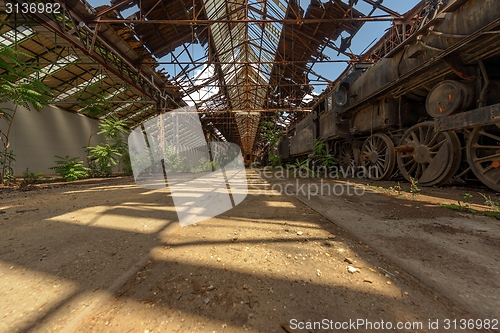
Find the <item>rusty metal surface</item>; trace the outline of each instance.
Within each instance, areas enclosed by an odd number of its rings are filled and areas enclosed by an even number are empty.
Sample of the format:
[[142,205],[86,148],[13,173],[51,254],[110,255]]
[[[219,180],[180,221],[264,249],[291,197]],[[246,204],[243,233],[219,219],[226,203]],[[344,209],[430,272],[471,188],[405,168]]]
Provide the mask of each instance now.
[[334,137],[338,135],[338,125],[335,113],[333,111],[331,112],[327,112],[320,114],[319,127],[320,134],[320,138],[325,139],[329,139]]
[[[328,22],[328,19],[338,19],[350,17],[358,18],[364,15],[356,10],[350,10],[348,5],[340,1],[323,3],[312,1],[304,14],[296,1],[289,1],[289,6],[286,18],[296,20],[304,19],[304,20],[321,19],[317,22],[294,25],[284,25],[275,57],[276,61],[307,61],[315,58],[324,59],[329,58],[322,53],[326,47],[325,40],[336,40],[343,31],[350,35],[355,33],[361,26],[360,22]],[[274,65],[271,74],[271,82],[275,87],[273,93],[281,98],[289,97],[294,102],[300,101],[309,90],[308,74],[310,72],[305,65],[289,65],[285,63]],[[291,82],[293,86],[286,86]]]
[[316,116],[314,113],[312,113],[299,123],[298,123],[296,128],[295,135],[290,138],[290,155],[295,156],[301,155],[312,152],[314,144],[316,137],[316,123],[314,120]]
[[[153,62],[148,62],[148,53],[128,43],[107,25],[100,25],[93,30],[85,24],[85,20],[92,19],[94,12],[90,5],[80,1],[69,1],[63,4],[60,16],[47,13],[35,13],[30,16],[11,16],[0,14],[4,23],[2,27],[3,32],[29,26],[35,32],[27,38],[23,39],[15,46],[21,51],[33,57],[37,64],[51,73],[44,76],[43,81],[54,93],[52,103],[64,109],[94,118],[104,117],[108,114],[114,114],[130,124],[140,121],[158,112],[156,105],[171,106],[182,104],[178,91],[170,87],[165,77],[155,71]],[[99,111],[94,107],[96,102],[100,102]],[[84,89],[87,81],[91,89]],[[60,69],[52,73],[54,66]],[[145,59],[144,64],[137,60]],[[18,0],[22,4],[25,0]]]
[[474,101],[474,94],[475,86],[473,82],[449,80],[447,80],[440,83],[433,88],[428,95],[426,102],[426,111],[433,117],[443,117],[466,110],[471,106]]
[[[314,75],[328,83],[328,79],[313,71],[313,64],[328,59],[321,53],[326,47],[333,48],[353,58],[345,46],[336,47],[332,42],[344,32],[350,39],[366,21],[393,21],[399,14],[377,2],[366,1],[374,7],[368,16],[353,8],[353,4],[340,1],[321,3],[313,1],[304,12],[295,1],[266,1],[255,3],[238,0],[231,2],[196,1],[178,0],[168,2],[152,0],[139,1],[140,11],[128,18],[121,20],[109,17],[95,18],[92,23],[121,23],[132,25],[142,41],[157,57],[169,54],[177,48],[184,48],[188,55],[185,43],[198,43],[209,50],[206,64],[213,64],[216,69],[214,75],[201,84],[199,88],[218,86],[220,93],[216,105],[209,99],[193,102],[201,112],[209,112],[215,106],[218,112],[227,112],[222,118],[233,118],[237,128],[237,135],[230,134],[229,140],[241,142],[244,151],[249,152],[253,149],[261,117],[257,114],[248,114],[260,109],[289,109],[304,106],[303,99],[312,89],[307,75]],[[191,58],[192,66],[185,66],[179,78],[196,86],[189,76],[203,64]],[[389,15],[370,17],[377,7]],[[181,61],[174,56],[176,64],[181,65]],[[185,94],[189,96],[188,90],[184,89]]]
[[290,138],[286,135],[284,135],[280,141],[278,145],[278,152],[282,159],[282,161],[287,161],[290,157]]
[[330,90],[324,98],[324,109],[327,111],[320,114],[319,125],[319,137],[323,139],[331,139],[343,134],[347,134],[349,131],[339,124],[341,118],[337,116],[348,104],[348,92],[352,84],[363,74],[365,70],[371,67],[373,65],[364,63],[362,64],[355,64],[350,68],[349,68],[340,76],[334,89]]
[[[162,57],[185,43],[196,42],[206,44],[208,37],[208,31],[207,27],[198,25],[167,25],[159,23],[153,23],[149,24],[139,24],[133,28],[156,57]],[[205,13],[202,9],[204,3],[200,0],[181,0],[169,1],[147,0],[141,0],[142,18],[149,21],[156,20],[162,21],[171,20],[175,20],[206,19]],[[193,35],[196,34],[196,39]]]
[[500,104],[493,105],[473,110],[435,119],[435,126],[438,131],[443,131],[458,130],[468,128],[470,128],[481,125],[485,125],[491,123],[500,123]]
[[352,123],[351,133],[357,133],[382,131],[386,129],[393,128],[398,125],[398,105],[396,100],[392,99],[387,99],[382,101],[377,105],[371,105],[356,114]]
[[367,172],[367,178],[374,180],[387,180],[392,176],[396,160],[396,155],[393,142],[387,135],[380,133],[376,133],[367,138],[361,147],[360,158],[360,164]]

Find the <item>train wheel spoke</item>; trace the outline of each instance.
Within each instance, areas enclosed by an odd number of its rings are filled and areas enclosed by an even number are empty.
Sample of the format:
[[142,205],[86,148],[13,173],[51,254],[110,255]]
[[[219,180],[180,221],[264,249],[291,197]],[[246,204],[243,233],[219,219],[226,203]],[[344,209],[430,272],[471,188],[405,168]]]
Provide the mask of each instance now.
[[418,134],[419,142],[425,144],[426,144],[425,140],[426,138],[426,134],[428,133],[428,129],[427,132],[426,130],[424,135],[424,128],[423,127],[419,127],[418,130]]
[[494,169],[492,165],[489,165],[489,166],[481,170],[481,172],[483,175],[489,172],[494,170]]
[[415,134],[417,133],[412,132],[411,135],[411,137],[414,139],[409,141],[412,141],[418,144],[420,142],[419,139],[419,137]]
[[396,156],[392,140],[386,134],[377,133],[366,139],[361,149],[361,153],[363,157],[361,160],[362,165],[365,169],[371,167],[376,169],[377,173],[369,172],[368,177],[373,180],[381,180],[388,179],[392,174],[395,164],[395,160]]
[[500,149],[500,146],[490,145],[484,145],[477,144],[473,145],[473,148],[480,149],[489,149],[491,150]]
[[437,134],[435,132],[433,136],[433,128],[432,130],[429,126],[424,143],[427,145],[431,145],[432,140],[436,138],[437,136]]
[[412,174],[415,170],[416,169],[418,164],[416,163],[415,162],[409,170],[409,173]]
[[498,141],[496,142],[500,142],[500,136],[495,135],[484,131],[480,131],[480,134],[488,137],[492,139]]
[[406,145],[410,142],[416,143],[414,152],[408,153],[401,153],[397,155],[398,166],[401,173],[409,182],[411,178],[417,179],[422,186],[430,186],[443,184],[451,178],[456,172],[460,164],[461,154],[461,149],[460,142],[457,136],[454,132],[435,132],[433,122],[424,122],[413,126],[405,132],[401,139],[401,145]]
[[493,155],[487,156],[486,156],[478,158],[474,158],[473,160],[475,163],[479,163],[491,161],[498,160],[500,159],[500,153],[498,153]]
[[429,141],[428,146],[430,146],[434,145],[439,138],[441,133],[435,133],[431,140]]
[[433,151],[437,150],[443,146],[446,142],[446,140],[442,140],[442,141],[433,146],[428,149],[432,151]]
[[487,125],[475,128],[470,135],[468,140],[466,149],[467,155],[467,160],[471,169],[478,179],[484,183],[485,185],[498,192],[500,192],[500,169],[499,165],[500,159],[500,129],[495,125]]

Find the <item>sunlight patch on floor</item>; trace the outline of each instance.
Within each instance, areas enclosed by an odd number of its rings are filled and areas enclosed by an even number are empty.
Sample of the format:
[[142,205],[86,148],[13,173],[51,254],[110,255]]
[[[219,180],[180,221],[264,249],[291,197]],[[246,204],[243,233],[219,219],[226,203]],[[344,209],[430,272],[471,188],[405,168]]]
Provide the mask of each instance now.
[[[115,206],[111,207],[105,206],[98,206],[77,210],[47,219],[51,221],[103,228],[148,234],[156,233],[162,229],[168,224],[177,220],[175,212],[175,207],[154,207],[148,206],[141,208],[126,205],[122,206]],[[153,211],[156,217],[150,216]],[[159,218],[158,215],[164,215]]]
[[296,205],[290,202],[286,201],[264,201],[267,206],[271,207],[290,208],[296,208]]
[[[0,328],[0,332],[12,332],[16,330],[16,327],[23,327],[38,318],[44,313],[50,311],[50,309],[74,294],[78,289],[78,283],[53,275],[15,265],[8,262],[0,262],[0,298],[3,304],[0,304],[0,313],[2,313]],[[27,295],[28,289],[29,301],[19,295]]]
[[67,191],[63,192],[63,194],[76,194],[80,193],[99,192],[107,191],[122,190],[126,190],[137,189],[137,185],[133,184],[135,185],[129,185],[103,186],[93,187],[89,189],[83,189]]

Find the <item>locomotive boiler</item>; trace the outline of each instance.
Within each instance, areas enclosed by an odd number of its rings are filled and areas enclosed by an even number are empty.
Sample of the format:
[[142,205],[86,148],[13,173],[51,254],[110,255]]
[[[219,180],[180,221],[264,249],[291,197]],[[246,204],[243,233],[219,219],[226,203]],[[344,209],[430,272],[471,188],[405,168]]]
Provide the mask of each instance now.
[[[323,95],[309,115],[294,126],[292,135],[286,135],[278,150],[293,159],[310,155],[315,141],[319,139],[326,141],[341,166],[363,167],[371,180],[386,180],[398,173],[408,180],[415,179],[423,186],[443,185],[453,178],[473,173],[481,182],[500,193],[500,7],[497,0],[455,0],[441,1],[423,0],[410,13],[408,19],[417,20],[418,26],[409,34],[408,21],[392,27],[379,42],[361,58],[360,62],[353,64],[341,75],[333,89]],[[394,46],[394,31],[403,34],[403,40]]]

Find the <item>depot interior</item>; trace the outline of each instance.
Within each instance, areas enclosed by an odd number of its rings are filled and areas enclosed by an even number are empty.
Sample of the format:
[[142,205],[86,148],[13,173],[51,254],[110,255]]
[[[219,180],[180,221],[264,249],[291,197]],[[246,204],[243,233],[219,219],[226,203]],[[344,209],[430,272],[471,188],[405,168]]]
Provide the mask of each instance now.
[[[398,198],[406,208],[435,213],[434,207],[458,211],[454,217],[467,219],[453,229],[452,224],[418,228],[411,224],[409,234],[422,229],[445,233],[445,241],[411,242],[398,250],[387,245],[399,264],[415,268],[415,276],[433,287],[449,287],[449,297],[489,315],[498,315],[498,293],[475,289],[489,284],[469,282],[498,275],[498,240],[486,232],[495,232],[500,211],[496,195],[500,190],[500,9],[497,0],[432,0],[396,1],[384,0],[104,0],[99,4],[82,0],[39,0],[36,4],[23,0],[0,3],[0,199],[19,192],[23,203],[0,204],[0,225],[14,233],[26,222],[30,231],[39,224],[63,226],[80,235],[89,235],[88,242],[99,239],[101,245],[114,238],[100,239],[103,231],[121,239],[157,243],[161,233],[145,227],[163,229],[165,222],[156,203],[146,202],[152,192],[140,192],[136,198],[109,208],[104,203],[117,191],[126,194],[141,186],[155,190],[159,179],[183,185],[188,173],[208,173],[223,169],[227,185],[230,166],[248,175],[249,184],[264,184],[266,175],[284,168],[301,169],[300,178],[313,182],[337,169],[332,185],[352,181],[382,195]],[[247,208],[244,216],[230,216],[231,224],[263,222],[258,228],[306,237],[301,228],[309,217],[328,208],[316,195],[300,204],[267,192],[261,209]],[[414,246],[441,246],[470,226],[481,247],[468,251],[450,246],[472,263],[485,262],[478,270],[464,269],[457,278],[435,282],[441,268],[456,278],[455,266],[420,260],[397,260],[419,254]],[[36,207],[32,198],[46,190],[58,191],[60,185],[65,197],[94,193],[88,204],[42,220],[22,214],[43,214],[52,207]],[[66,276],[43,269],[44,260],[29,257],[36,249],[12,259],[6,244],[0,269],[5,269],[6,283],[17,283],[17,260],[26,260],[34,272]],[[396,281],[395,271],[375,269],[381,280],[380,291]],[[425,202],[442,189],[461,194],[458,200],[443,197],[442,202]],[[71,214],[102,205],[107,214],[88,210],[88,222],[74,221]],[[220,244],[237,247],[243,236],[219,226],[229,237]],[[282,221],[267,210],[297,210],[293,221]],[[397,204],[390,202],[384,223],[412,217],[394,214]],[[58,232],[55,236],[22,243],[50,247]],[[130,257],[145,267],[141,243]],[[345,258],[350,268],[343,273],[370,272]],[[245,200],[246,184],[241,197],[228,200],[228,210]],[[86,279],[76,277],[86,294],[95,288]],[[324,265],[313,271],[312,279],[325,278]],[[36,326],[28,321],[18,324],[26,331]],[[420,205],[416,202],[421,189],[428,189]],[[118,222],[111,217],[120,209],[125,211]],[[251,242],[236,252],[258,248]],[[340,205],[350,206],[352,198],[341,198]],[[326,235],[322,246],[335,247]],[[202,294],[220,287],[207,284]],[[103,290],[114,286],[103,277]],[[204,298],[206,307],[216,302],[214,298]],[[337,221],[323,212],[320,220]],[[360,233],[378,225],[366,223]],[[69,293],[62,303],[75,301]],[[4,240],[13,247],[15,236]],[[457,284],[463,276],[467,289]],[[176,209],[162,206],[170,215]],[[8,318],[13,326],[22,320]],[[362,286],[377,280],[364,279]],[[285,184],[290,175],[277,180]],[[51,315],[43,311],[42,322]],[[222,276],[228,268],[215,271]],[[202,248],[207,240],[194,244]],[[185,264],[186,271],[197,265]],[[149,213],[155,216],[143,223]]]

